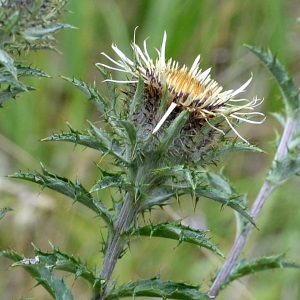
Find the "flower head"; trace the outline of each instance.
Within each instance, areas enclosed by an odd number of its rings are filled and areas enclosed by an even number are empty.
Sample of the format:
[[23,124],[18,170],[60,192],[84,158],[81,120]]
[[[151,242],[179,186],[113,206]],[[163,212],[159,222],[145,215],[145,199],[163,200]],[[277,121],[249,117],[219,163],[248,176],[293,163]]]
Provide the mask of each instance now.
[[[250,101],[246,99],[234,99],[237,95],[244,91],[246,87],[250,84],[252,78],[236,90],[231,90],[223,91],[222,87],[210,77],[210,69],[203,71],[199,67],[200,55],[198,55],[190,69],[184,65],[181,67],[178,62],[172,59],[166,60],[165,53],[167,35],[164,33],[161,49],[157,50],[158,56],[155,61],[148,55],[146,40],[144,42],[142,50],[134,41],[131,45],[134,53],[134,61],[131,60],[121,51],[114,44],[112,47],[120,59],[116,61],[103,53],[115,66],[110,66],[100,63],[103,66],[113,70],[124,72],[131,75],[131,79],[119,81],[113,80],[110,81],[119,82],[130,84],[136,84],[139,77],[142,77],[148,92],[152,97],[156,95],[157,102],[161,100],[163,94],[167,90],[169,94],[168,99],[168,108],[163,115],[157,120],[151,133],[157,133],[175,109],[178,113],[182,110],[186,110],[190,112],[191,118],[190,122],[194,127],[198,125],[200,127],[207,123],[210,124],[210,119],[220,116],[224,118],[232,130],[243,140],[247,142],[236,130],[232,124],[232,120],[239,120],[257,124],[264,121],[254,121],[248,117],[262,116],[264,120],[264,114],[253,110],[263,101],[256,98]],[[221,129],[211,125],[217,131],[223,132]],[[158,102],[156,108],[160,107]],[[193,128],[194,131],[198,128]]]

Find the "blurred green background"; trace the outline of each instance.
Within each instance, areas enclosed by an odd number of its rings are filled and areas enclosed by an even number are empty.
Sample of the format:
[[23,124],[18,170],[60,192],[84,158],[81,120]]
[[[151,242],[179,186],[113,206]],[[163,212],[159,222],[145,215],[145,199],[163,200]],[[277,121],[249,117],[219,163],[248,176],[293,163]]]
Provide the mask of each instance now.
[[[34,256],[31,242],[45,251],[50,250],[49,241],[65,252],[79,256],[91,266],[102,263],[102,255],[99,251],[103,224],[89,211],[83,210],[80,204],[73,205],[70,199],[21,181],[7,179],[5,175],[27,169],[40,171],[40,161],[51,171],[75,181],[76,174],[88,190],[100,175],[95,165],[101,161],[101,156],[95,151],[65,143],[43,143],[38,140],[62,130],[67,130],[66,121],[80,131],[87,126],[86,119],[97,122],[101,119],[99,113],[87,100],[81,92],[61,79],[59,75],[74,77],[90,83],[96,81],[99,90],[106,94],[105,84],[94,66],[96,62],[107,63],[107,59],[99,53],[104,52],[116,58],[110,46],[115,42],[130,58],[134,27],[138,26],[136,38],[139,45],[146,37],[150,54],[155,55],[155,49],[160,47],[164,30],[168,35],[166,55],[190,67],[199,52],[202,58],[201,65],[204,70],[212,66],[212,77],[227,89],[237,88],[253,74],[253,80],[245,94],[245,98],[265,98],[264,104],[258,108],[266,114],[267,120],[261,125],[244,124],[239,129],[240,134],[267,152],[263,154],[241,153],[226,156],[220,166],[241,193],[247,193],[250,203],[254,200],[273,156],[276,132],[282,130],[270,113],[282,111],[282,104],[279,91],[270,75],[253,54],[243,47],[243,43],[272,50],[295,78],[297,87],[300,81],[299,66],[300,59],[299,26],[296,21],[300,14],[299,0],[251,0],[247,1],[219,0],[202,1],[198,0],[130,0],[116,1],[94,0],[86,1],[72,0],[67,8],[71,11],[62,18],[65,22],[77,27],[77,30],[65,30],[57,35],[57,47],[63,54],[40,51],[31,53],[23,59],[51,75],[51,79],[29,79],[25,82],[33,85],[38,91],[24,93],[15,100],[8,100],[0,111],[0,207],[10,205],[14,210],[5,216],[0,225],[0,249],[13,249],[29,257]],[[203,292],[208,289],[210,276],[224,261],[215,255],[191,245],[181,245],[163,240],[142,238],[130,244],[130,248],[117,266],[113,277],[121,283],[161,274],[163,279],[179,280],[192,284],[202,284]],[[292,260],[300,262],[300,229],[299,178],[293,178],[274,193],[265,206],[257,224],[260,230],[254,230],[242,256],[254,257],[285,252]],[[212,240],[226,256],[235,238],[235,219],[232,210],[228,208],[222,210],[218,204],[203,198],[195,209],[193,200],[186,198],[179,203],[172,199],[170,208],[151,212],[153,222],[171,220],[177,216],[195,228],[210,229]],[[234,283],[221,294],[218,299],[300,300],[300,270],[280,269],[273,271],[263,272]],[[36,282],[20,268],[10,269],[10,261],[1,258],[0,299],[19,299],[22,295],[39,299],[51,299],[41,287],[33,288]],[[89,299],[89,287],[84,281],[71,276],[67,278],[76,299]],[[109,168],[108,159],[101,163]],[[109,194],[102,194],[101,197],[109,199]],[[151,217],[145,215],[145,222]]]

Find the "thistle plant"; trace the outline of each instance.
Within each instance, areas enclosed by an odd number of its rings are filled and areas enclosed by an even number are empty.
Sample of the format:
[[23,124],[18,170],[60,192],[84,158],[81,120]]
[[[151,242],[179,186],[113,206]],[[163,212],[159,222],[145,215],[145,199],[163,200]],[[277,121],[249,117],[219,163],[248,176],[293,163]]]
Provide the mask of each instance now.
[[[56,299],[75,299],[69,287],[53,273],[54,269],[62,270],[83,278],[90,283],[93,300],[106,300],[140,296],[167,299],[210,299],[218,295],[219,291],[232,281],[253,272],[278,267],[299,267],[280,255],[258,258],[252,261],[238,260],[239,256],[265,201],[271,192],[284,181],[300,170],[297,124],[299,116],[299,98],[293,83],[277,60],[272,55],[248,46],[269,68],[281,87],[286,107],[286,117],[279,117],[285,128],[276,156],[261,191],[251,210],[247,211],[247,196],[239,193],[222,173],[213,171],[225,154],[240,151],[261,151],[238,132],[239,123],[261,124],[265,116],[257,110],[262,100],[255,98],[250,100],[239,97],[251,81],[252,77],[238,89],[223,91],[222,87],[210,77],[210,69],[202,71],[199,66],[200,56],[196,58],[191,67],[181,66],[174,59],[166,59],[165,54],[167,37],[165,33],[155,61],[148,54],[146,40],[142,48],[136,44],[135,39],[132,43],[133,57],[129,59],[116,45],[112,46],[118,58],[114,59],[104,53],[104,57],[110,61],[98,63],[96,67],[102,75],[108,90],[108,97],[102,96],[95,86],[73,78],[62,77],[68,82],[80,89],[99,111],[100,125],[89,122],[89,129],[81,132],[69,125],[69,131],[55,134],[42,140],[47,141],[69,142],[99,151],[101,155],[110,157],[110,165],[105,169],[100,163],[98,167],[102,175],[89,190],[81,184],[79,178],[74,182],[64,177],[48,172],[42,164],[42,172],[19,172],[10,176],[36,183],[43,188],[47,187],[69,197],[92,211],[105,222],[107,231],[98,239],[102,242],[103,264],[92,269],[80,259],[64,253],[51,244],[52,252],[44,252],[34,246],[35,258],[27,258],[13,251],[2,251],[1,255],[15,261],[14,266],[22,266]],[[197,230],[185,225],[179,220],[141,225],[140,220],[146,212],[169,205],[168,199],[174,198],[180,201],[185,194],[195,202],[211,200],[219,203],[223,208],[228,207],[235,211],[239,230],[233,249],[221,270],[217,271],[210,291],[202,291],[201,287],[173,281],[162,281],[160,276],[120,285],[111,277],[119,258],[123,256],[131,242],[140,236],[165,238],[193,244],[206,248],[224,258],[222,253],[209,237],[206,230]],[[112,190],[109,208],[99,194],[106,189]],[[123,79],[114,78],[108,70],[114,70],[125,75]],[[235,137],[229,135],[233,131]]]

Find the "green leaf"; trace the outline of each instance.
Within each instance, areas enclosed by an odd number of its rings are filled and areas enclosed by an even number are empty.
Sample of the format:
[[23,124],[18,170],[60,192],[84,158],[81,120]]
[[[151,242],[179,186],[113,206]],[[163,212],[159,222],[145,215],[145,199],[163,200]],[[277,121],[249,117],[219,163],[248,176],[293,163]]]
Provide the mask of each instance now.
[[90,123],[92,129],[89,134],[80,132],[73,129],[70,124],[67,123],[70,129],[70,132],[65,132],[57,134],[53,134],[52,136],[42,139],[42,141],[60,141],[71,142],[76,145],[80,145],[101,151],[105,155],[109,154],[113,156],[124,163],[128,163],[128,161],[124,158],[123,153],[123,148],[119,147],[117,141],[113,139],[103,130],[96,127]]
[[39,265],[49,268],[54,269],[65,271],[74,274],[76,279],[79,277],[81,277],[88,281],[95,290],[97,291],[101,290],[101,286],[105,281],[97,276],[93,271],[88,268],[86,264],[81,261],[80,258],[76,259],[74,257],[62,252],[57,248],[50,243],[53,252],[44,252],[39,249],[34,245],[35,256],[39,258]]
[[95,86],[93,87],[88,87],[88,88],[90,95],[89,100],[93,102],[99,110],[101,112],[107,115],[111,115],[113,111],[111,110],[110,109],[108,104],[109,104],[108,100],[99,93]]
[[37,173],[22,173],[22,172],[11,175],[8,177],[14,178],[21,179],[36,183],[40,185],[44,188],[47,187],[69,197],[75,201],[73,202],[79,202],[81,203],[95,212],[105,220],[108,225],[112,224],[112,218],[110,213],[105,207],[99,199],[94,199],[88,191],[79,183],[78,178],[74,184],[69,180],[64,177],[58,176],[54,174],[49,173],[42,165],[43,174]]
[[85,82],[78,80],[74,78],[70,78],[62,76],[61,77],[61,78],[72,84],[79,89],[87,96],[89,100],[93,102],[99,110],[101,112],[105,114],[107,114],[109,110],[108,103],[108,102],[98,91],[95,87],[91,87],[86,84]]
[[285,259],[285,254],[281,254],[272,256],[262,257],[248,261],[245,259],[236,262],[230,273],[229,277],[226,282],[222,285],[222,289],[231,282],[244,276],[255,273],[255,272],[273,269],[280,268],[300,268],[300,265]]
[[115,122],[119,126],[120,130],[115,130],[118,128],[116,128],[111,124],[115,131],[117,135],[118,134],[125,145],[125,150],[126,148],[124,155],[126,159],[126,161],[131,162],[134,158],[135,155],[134,152],[136,148],[137,140],[137,131],[134,125],[131,121],[122,119]]
[[8,86],[8,87],[0,92],[0,107],[2,107],[3,102],[11,98],[15,98],[19,93],[31,90],[36,90],[32,87],[27,86],[25,91],[23,88],[15,87]]
[[13,209],[9,207],[4,207],[0,209],[0,221],[2,219],[7,212],[12,211],[13,211]]
[[[203,177],[206,177],[206,182],[212,187],[222,191],[228,194],[237,195],[237,193],[235,189],[230,185],[230,183],[225,176],[221,173],[216,174],[211,172],[206,172],[208,173],[202,173]],[[236,236],[237,236],[243,232],[246,228],[246,226],[248,222],[243,215],[235,211],[235,214],[237,223],[237,227]],[[246,195],[239,195],[238,200],[240,205],[246,207],[247,202],[248,203]]]
[[141,211],[150,210],[154,207],[152,206],[163,206],[165,202],[171,198],[172,197],[176,195],[177,191],[172,188],[166,187],[159,187],[153,191],[144,199],[143,200],[141,204]]
[[140,77],[139,76],[138,84],[136,90],[136,91],[132,100],[129,105],[129,113],[128,115],[131,120],[132,118],[132,117],[142,102],[143,97],[144,93],[144,80]]
[[18,64],[20,65],[16,65],[17,71],[19,76],[26,76],[43,77],[50,78],[50,76],[48,74],[41,70],[36,68],[31,67],[31,66],[22,65]]
[[140,236],[157,237],[166,238],[170,239],[177,240],[180,245],[183,242],[191,243],[208,249],[221,256],[224,257],[220,250],[209,240],[206,236],[208,232],[207,230],[197,230],[183,225],[178,222],[168,222],[154,225],[148,225],[134,229],[134,231],[128,233],[132,236]]
[[12,33],[14,30],[14,26],[15,28],[18,22],[19,22],[21,17],[22,17],[20,11],[15,11],[8,17],[6,17],[6,19],[3,25],[3,30],[9,33]]
[[3,83],[13,85],[25,91],[27,91],[27,89],[26,85],[25,85],[21,82],[14,78],[13,76],[4,74],[0,74],[0,84]]
[[166,88],[162,96],[158,110],[158,114],[159,116],[163,116],[164,112],[165,113],[169,100],[168,102],[169,98],[169,92],[167,88]]
[[105,189],[111,187],[115,187],[125,189],[125,185],[127,185],[124,181],[123,177],[122,176],[118,174],[113,174],[115,175],[104,176],[92,187],[90,191],[91,193],[97,191]]
[[44,24],[41,26],[35,26],[26,28],[22,33],[22,34],[25,39],[26,40],[30,42],[34,41],[38,39],[48,40],[54,40],[54,39],[51,34],[56,32],[62,29],[69,28],[75,29],[73,28],[76,28],[72,26],[67,24],[59,23],[50,23],[48,24]]
[[12,75],[15,80],[17,80],[17,70],[15,66],[14,65],[14,61],[12,57],[10,57],[8,53],[3,50],[0,49],[0,64],[4,66],[7,71]]
[[103,68],[98,64],[96,64],[96,68],[99,70],[103,77],[108,89],[109,97],[111,104],[111,106],[114,110],[116,103],[117,96],[116,93],[116,89],[115,85],[111,80],[110,82],[111,78],[110,73],[109,73]]
[[280,63],[276,57],[269,52],[268,53],[255,47],[248,45],[244,45],[249,49],[256,55],[257,55],[273,75],[277,82],[279,86],[284,100],[286,111],[288,116],[294,116],[298,113],[299,109],[299,96],[298,91],[294,83],[293,78],[289,76],[284,67]]
[[185,110],[180,113],[165,131],[164,135],[161,137],[159,143],[157,147],[157,152],[160,153],[166,153],[171,145],[172,145],[174,141],[179,135],[181,130],[189,116],[189,111]]
[[242,151],[263,152],[261,149],[253,145],[244,142],[236,141],[225,141],[224,143],[220,143],[216,148],[217,149],[211,149],[208,151],[206,151],[201,159],[205,162],[218,160],[220,157],[226,154],[238,151]]
[[[18,94],[22,92],[31,90],[35,90],[34,88],[29,86],[25,86],[22,82],[18,81],[15,77],[11,76],[11,74],[7,71],[3,71],[5,72],[1,72],[0,81],[9,85],[8,87],[0,92],[0,107],[1,107],[4,101],[11,98],[15,98]],[[17,65],[16,67],[18,76],[28,76],[47,77],[51,77],[42,71],[32,67],[23,65]]]
[[212,187],[222,191],[228,194],[235,192],[232,188],[226,177],[222,174],[220,173],[217,174],[212,172],[205,172],[207,173],[203,173],[202,176],[205,177],[207,183]]
[[239,213],[255,226],[254,220],[245,207],[242,200],[243,196],[229,194],[214,188],[200,186],[202,187],[197,187],[194,192],[196,196],[200,197],[201,196],[211,199],[220,203],[221,203],[223,207],[229,206],[229,207],[233,209]]
[[[162,168],[154,170],[154,174],[157,174],[162,175],[168,178],[176,178],[176,188],[179,189],[186,188],[190,189],[190,192],[193,197],[195,197],[194,192],[193,192],[200,182],[202,180],[201,176],[198,175],[204,172],[200,167],[198,171],[194,169],[185,165],[175,165],[173,166],[169,166]],[[174,180],[173,180],[166,183],[165,186],[169,186],[168,187],[173,189],[174,187],[173,182],[174,184]]]
[[120,120],[119,119],[118,124],[122,126],[119,127],[122,127],[122,131],[125,135],[126,139],[129,143],[132,149],[133,148],[134,148],[136,144],[137,140],[137,134],[136,129],[134,125],[131,121],[127,120]]
[[87,85],[85,82],[78,80],[74,78],[70,78],[62,76],[61,77],[61,78],[72,84],[79,89],[87,96],[89,100],[93,102],[99,110],[101,112],[107,114],[109,110],[107,98],[106,100],[98,91],[95,86],[92,87]]
[[[199,183],[199,178],[197,172],[198,174],[198,172],[191,168],[186,168],[184,167],[181,171],[183,179],[184,179],[189,187],[191,187],[191,190],[194,191],[198,185]],[[178,169],[175,173],[176,176],[178,172]]]
[[89,122],[91,129],[92,134],[94,135],[101,140],[105,146],[107,150],[106,153],[113,155],[116,158],[123,162],[123,163],[130,164],[130,160],[129,162],[123,155],[124,151],[123,147],[120,147],[119,144],[116,139],[112,138],[106,131],[101,129],[102,128],[98,128],[91,123]]
[[140,280],[135,282],[125,284],[119,287],[112,290],[103,300],[110,300],[128,297],[135,299],[135,297],[158,297],[164,299],[196,300],[207,300],[211,299],[207,294],[199,292],[199,287],[186,284],[182,283],[178,283],[173,281],[168,281],[162,282],[159,276],[149,279]]
[[31,9],[33,15],[37,14],[39,9],[43,3],[43,0],[36,0],[34,1],[34,5],[32,9],[32,11]]
[[300,157],[298,156],[294,158],[287,155],[287,156],[280,160],[274,161],[267,178],[268,181],[276,185],[282,183],[294,175],[300,173]]
[[29,274],[37,280],[38,284],[43,286],[55,300],[73,300],[74,298],[69,288],[65,283],[64,279],[60,279],[53,273],[53,269],[47,266],[43,266],[40,264],[40,260],[38,256],[32,259],[28,259],[14,251],[1,251],[0,256],[8,258],[14,261],[13,267],[20,266],[24,268]]
[[281,113],[276,112],[272,112],[271,115],[280,123],[283,128],[286,126],[286,121],[285,116]]
[[69,124],[66,124],[70,127],[71,131],[69,132],[64,132],[57,134],[53,134],[53,135],[43,139],[40,141],[60,141],[71,142],[75,144],[76,145],[80,145],[93,149],[103,152],[107,152],[108,150],[106,146],[98,139],[92,135],[79,132],[72,129]]
[[195,142],[198,142],[202,140],[202,138],[206,138],[212,130],[216,131],[215,130],[213,127],[213,126],[217,127],[217,125],[221,123],[225,120],[223,116],[216,116],[209,120],[209,122],[205,122],[205,123],[201,128],[201,130],[197,136],[196,135]]
[[78,80],[74,78],[73,79],[68,77],[61,76],[61,78],[72,84],[82,91],[88,98],[91,98],[91,95],[88,85],[82,81]]
[[[172,188],[174,194],[179,195],[178,196],[189,193],[196,198],[202,196],[221,203],[223,207],[229,206],[240,214],[249,221],[255,226],[254,221],[244,204],[245,202],[244,195],[237,194],[235,190],[231,187],[227,180],[224,176],[220,174],[208,173],[204,171],[200,170],[196,171],[190,170],[184,166],[179,165],[170,169],[177,178],[176,183],[174,180],[169,183],[165,183],[166,187]],[[202,182],[206,182],[209,184],[204,186]],[[178,180],[180,175],[184,180]]]

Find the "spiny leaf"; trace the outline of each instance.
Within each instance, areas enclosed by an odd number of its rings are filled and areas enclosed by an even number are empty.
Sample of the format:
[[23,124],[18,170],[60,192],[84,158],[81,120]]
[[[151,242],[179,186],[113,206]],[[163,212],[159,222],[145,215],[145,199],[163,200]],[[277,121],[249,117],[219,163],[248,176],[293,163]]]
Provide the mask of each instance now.
[[132,236],[140,236],[159,237],[177,240],[179,244],[183,242],[191,243],[206,248],[223,257],[224,257],[220,250],[206,237],[208,230],[197,230],[183,225],[178,222],[167,222],[163,223],[154,225],[148,225],[134,229],[132,232],[127,232]]
[[20,19],[21,19],[21,15],[20,11],[15,11],[8,17],[4,15],[6,14],[3,14],[3,16],[5,16],[5,22],[3,22],[3,30],[9,33],[13,32],[14,28],[17,24]]
[[197,187],[194,192],[196,196],[200,197],[200,195],[218,202],[222,204],[223,207],[229,206],[230,207],[239,213],[255,226],[254,220],[253,219],[245,207],[240,200],[241,199],[239,198],[243,196],[228,194],[217,189],[209,187],[205,187],[201,186],[203,187]]
[[178,136],[181,130],[189,116],[189,111],[185,110],[180,113],[166,130],[157,147],[157,152],[160,153],[166,153],[173,142]]
[[19,64],[17,65],[16,66],[18,74],[18,76],[26,76],[43,77],[50,78],[50,76],[48,74],[41,70],[33,67]]
[[299,173],[300,171],[300,157],[298,156],[294,158],[287,155],[287,156],[280,160],[276,161],[274,161],[270,171],[266,179],[274,184],[279,184],[290,178],[292,176]]
[[125,183],[123,177],[119,174],[113,174],[115,175],[104,176],[92,187],[90,191],[91,193],[97,191],[105,189],[110,187],[114,187],[121,188],[125,190],[126,190],[126,186],[131,187],[131,185]]
[[114,110],[116,103],[117,96],[116,93],[116,88],[114,83],[110,81],[111,77],[109,73],[103,68],[98,64],[96,64],[96,68],[99,70],[102,75],[107,86],[110,100],[111,104],[111,106]]
[[96,128],[95,126],[90,123],[93,129],[88,133],[82,133],[73,129],[70,124],[66,124],[70,127],[70,132],[65,132],[57,134],[53,134],[52,136],[42,139],[42,141],[60,141],[71,142],[77,145],[77,144],[94,149],[102,152],[106,155],[109,154],[113,156],[124,163],[129,163],[124,157],[122,148],[118,146],[117,141],[111,138],[106,132],[101,129]]
[[122,127],[123,137],[125,134],[126,139],[129,143],[132,149],[133,148],[134,148],[136,144],[137,140],[137,134],[136,129],[134,125],[131,121],[127,120],[119,120],[118,123]]
[[300,265],[285,259],[285,254],[281,254],[277,255],[257,258],[247,262],[246,258],[236,262],[230,273],[229,277],[226,282],[222,285],[222,289],[231,282],[244,276],[260,271],[268,270],[278,268],[300,268]]
[[3,65],[6,69],[13,77],[13,78],[17,80],[17,70],[15,66],[14,65],[14,61],[12,57],[6,52],[5,51],[0,49],[0,65]]
[[129,111],[128,115],[131,120],[134,113],[135,113],[137,108],[138,108],[142,101],[142,99],[144,92],[144,80],[140,77],[139,76],[138,84],[136,90],[136,91],[132,100],[130,103],[129,107]]
[[[249,221],[255,226],[254,220],[249,213],[244,205],[244,196],[237,194],[235,190],[231,187],[225,178],[220,175],[204,172],[200,170],[196,173],[192,173],[195,178],[190,181],[185,178],[185,180],[172,181],[169,183],[165,183],[166,187],[172,188],[175,194],[179,196],[189,193],[194,197],[198,197],[202,196],[221,203],[223,207],[229,206],[240,214]],[[202,185],[206,181],[209,185]],[[179,171],[182,171],[179,166]],[[184,166],[183,169],[187,169]]]
[[165,90],[162,96],[158,110],[158,115],[162,117],[164,113],[166,110],[169,98],[169,93],[168,89],[165,89]]
[[[192,197],[195,197],[194,192],[193,192],[197,186],[201,183],[201,176],[199,177],[200,173],[204,172],[200,167],[199,170],[193,169],[195,168],[190,168],[185,165],[170,165],[172,166],[168,166],[158,169],[154,170],[154,173],[162,176],[162,175],[169,178],[176,178],[176,187],[177,189],[184,188],[189,188],[191,193]],[[167,186],[171,188],[174,188],[173,184],[174,180],[167,182],[165,186]]]
[[182,283],[178,283],[173,281],[168,281],[162,282],[159,276],[149,279],[140,280],[135,282],[125,284],[119,287],[112,290],[103,300],[111,300],[118,299],[126,297],[133,297],[133,298],[141,296],[142,297],[158,297],[164,299],[196,300],[207,300],[211,299],[207,294],[199,292],[199,287],[186,284]]
[[[95,125],[90,122],[89,123],[89,124],[91,128],[92,133],[100,139],[106,147],[108,149],[112,149],[115,147],[117,147],[117,143],[119,143],[114,139],[104,130],[95,126]],[[119,148],[118,151],[121,151]]]
[[108,101],[99,93],[95,86],[92,87],[87,85],[85,82],[78,80],[74,78],[70,78],[62,76],[60,77],[78,88],[87,96],[89,100],[93,102],[99,110],[101,112],[106,114],[107,113],[109,109],[108,105]]
[[27,27],[22,33],[23,37],[28,41],[30,42],[34,41],[38,39],[43,39],[48,40],[46,39],[54,40],[54,39],[51,34],[62,29],[69,28],[74,28],[72,29],[76,28],[72,26],[67,24],[59,23],[52,23],[48,24],[44,24],[41,26]]
[[[26,86],[21,82],[16,79],[7,71],[5,71],[1,70],[0,81],[9,85],[8,87],[0,92],[0,107],[1,107],[4,101],[11,98],[14,98],[20,93],[25,91],[36,90],[32,87],[28,86]],[[18,75],[19,76],[30,76],[45,77],[49,77],[47,74],[40,70],[27,66],[21,65],[17,65],[16,67]]]
[[142,201],[141,206],[141,211],[150,210],[155,206],[163,206],[166,201],[177,194],[177,191],[168,187],[164,187],[163,186],[159,187],[153,191]]
[[98,91],[95,86],[93,87],[88,87],[90,95],[90,96],[89,100],[93,102],[99,110],[101,112],[107,115],[111,115],[113,112],[113,110],[109,110],[109,103],[106,98],[101,95]]
[[[238,194],[236,190],[232,187],[230,183],[227,179],[221,172],[217,174],[212,172],[205,172],[201,173],[202,176],[209,185],[211,187],[221,191],[229,195],[236,195]],[[235,210],[235,214],[237,222],[237,229],[236,233],[237,235],[243,232],[245,229],[248,222],[243,215],[236,211]],[[246,195],[239,195],[238,198],[239,204],[244,207],[246,207],[247,202],[248,203]]]
[[205,173],[202,174],[203,179],[205,176],[206,181],[210,186],[222,191],[228,194],[235,192],[232,188],[226,177],[224,175],[220,173],[217,174],[212,172],[207,172]]
[[38,13],[39,8],[40,8],[43,3],[43,0],[35,0],[34,3],[32,10],[31,10],[33,15],[36,15],[34,14]]
[[246,151],[259,152],[263,152],[261,149],[253,145],[238,141],[226,141],[223,143],[219,143],[215,150],[213,148],[208,151],[205,152],[204,157],[202,157],[202,158],[204,162],[210,161],[214,161],[218,159],[222,156],[226,154],[238,151]]
[[193,169],[194,168],[189,168],[185,166],[182,166],[182,169],[180,168],[181,166],[176,166],[178,167],[172,171],[174,171],[174,175],[173,176],[177,177],[177,181],[180,178],[182,178],[181,182],[185,184],[188,188],[189,187],[192,197],[195,197],[195,193],[194,192],[197,186],[200,184],[201,180],[199,176],[203,171],[201,169],[197,170]]
[[280,123],[283,128],[286,126],[286,120],[285,116],[281,113],[283,112],[271,112],[271,115],[276,118],[276,120]]
[[125,151],[124,155],[127,161],[132,161],[134,157],[134,151],[136,147],[137,141],[137,131],[134,125],[130,120],[126,120],[122,119],[114,122],[119,126],[120,130],[116,130],[117,128],[113,127],[116,134],[118,134],[123,141],[125,145]]
[[112,155],[121,161],[127,164],[130,164],[130,161],[129,161],[125,158],[123,154],[124,150],[119,144],[117,140],[115,139],[104,130],[100,128],[98,128],[91,123],[89,122],[91,129],[91,133],[101,140],[105,146],[107,150],[106,153]]
[[36,90],[33,87],[27,86],[25,91],[23,88],[15,87],[8,86],[8,87],[0,92],[0,107],[2,107],[3,102],[11,98],[15,98],[19,93],[31,90]]
[[15,173],[9,177],[14,178],[21,179],[36,183],[42,186],[43,188],[46,187],[56,191],[71,198],[76,202],[79,202],[86,206],[95,212],[99,215],[105,220],[108,225],[112,224],[111,215],[99,199],[94,199],[91,195],[78,181],[78,180],[74,183],[64,177],[49,173],[42,165],[43,174],[37,173]]
[[293,78],[289,76],[285,69],[278,60],[278,59],[269,52],[268,53],[255,47],[248,45],[244,45],[249,49],[256,55],[257,55],[273,75],[277,82],[281,90],[282,95],[284,100],[286,110],[288,116],[294,116],[299,110],[299,95],[296,86],[295,86]]
[[72,78],[61,76],[61,78],[72,84],[82,91],[89,99],[91,96],[88,85],[84,82],[76,79],[77,78]]
[[8,258],[14,261],[13,267],[18,266],[22,267],[33,277],[37,280],[38,284],[43,286],[55,300],[73,300],[74,298],[69,288],[65,283],[64,279],[60,279],[53,273],[53,269],[45,266],[41,266],[39,263],[39,257],[37,256],[33,259],[28,259],[14,251],[1,251],[0,256]]
[[9,207],[4,207],[0,209],[0,221],[2,219],[7,212],[12,211],[13,211],[13,209]]
[[35,254],[39,261],[39,265],[49,268],[54,269],[65,271],[74,274],[76,279],[79,277],[81,277],[88,281],[95,290],[97,291],[101,290],[102,283],[104,285],[104,280],[100,278],[91,270],[79,259],[75,259],[74,257],[62,252],[57,248],[50,243],[53,252],[44,252],[39,249],[33,245]]
[[27,89],[26,85],[16,79],[12,76],[11,75],[2,73],[1,75],[0,73],[0,84],[3,83],[13,85],[25,91],[27,91]]
[[71,130],[73,131],[69,132],[64,132],[57,134],[53,134],[53,135],[43,139],[40,141],[60,141],[71,142],[75,144],[76,145],[80,145],[93,149],[103,152],[107,152],[107,147],[96,138],[90,134],[87,134]]
[[224,117],[222,116],[215,116],[217,117],[213,117],[210,121],[209,119],[209,124],[207,121],[201,128],[201,130],[197,136],[196,135],[195,142],[198,142],[203,139],[200,137],[204,137],[205,138],[213,128],[212,126],[216,126],[224,121]]

